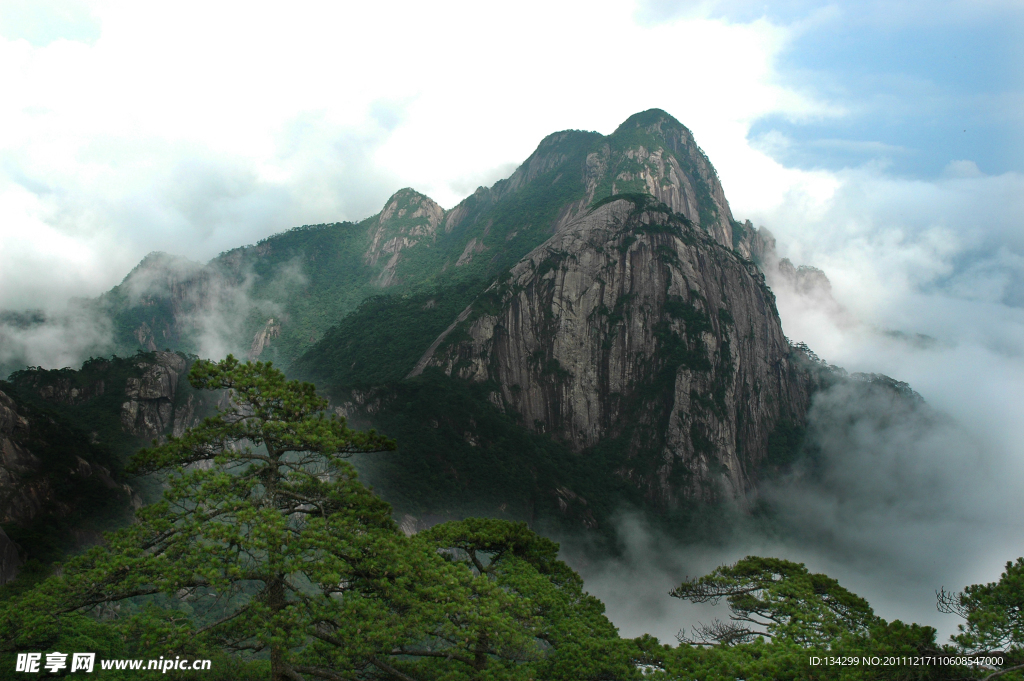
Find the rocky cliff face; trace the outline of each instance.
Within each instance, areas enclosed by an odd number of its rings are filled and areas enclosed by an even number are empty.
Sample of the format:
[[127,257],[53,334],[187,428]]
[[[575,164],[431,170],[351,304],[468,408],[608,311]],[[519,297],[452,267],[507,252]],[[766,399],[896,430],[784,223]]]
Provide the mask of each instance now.
[[[646,490],[651,499],[671,504],[679,497],[706,499],[743,496],[753,485],[772,430],[782,423],[801,423],[809,406],[812,379],[793,359],[770,293],[759,270],[720,242],[728,232],[704,228],[684,213],[618,199],[579,216],[530,254],[460,316],[419,362],[413,374],[435,365],[455,377],[495,383],[492,401],[519,415],[527,427],[548,432],[582,453],[611,442],[629,453],[617,474]],[[673,195],[684,208],[686,192],[680,189]]]
[[726,248],[733,248],[732,215],[716,171],[687,128],[663,111],[651,110],[630,117],[595,151],[587,155],[586,166],[588,192],[592,201],[616,194],[638,193],[652,196],[675,212],[684,216]]
[[29,433],[29,420],[18,413],[14,400],[0,391],[0,449],[2,456],[0,467],[0,522],[16,522],[30,520],[53,495],[47,480],[23,480],[23,476],[29,477],[41,467],[41,460],[23,445]]
[[[208,413],[216,396],[202,397],[183,380],[191,360],[174,352],[140,353],[133,358],[92,359],[79,370],[46,370],[35,368],[14,373],[0,394],[0,518],[14,538],[21,532],[50,534],[50,546],[60,545],[67,549],[95,543],[112,522],[126,522],[132,508],[138,509],[144,501],[137,491],[120,480],[117,472],[132,453],[155,438],[181,434]],[[14,576],[19,549],[6,549],[5,536],[0,536],[0,583]],[[20,551],[36,557],[39,548],[25,544]],[[58,559],[59,555],[46,555],[46,560]]]
[[248,361],[254,361],[258,359],[265,349],[269,347],[273,339],[280,337],[281,325],[280,321],[276,322],[274,318],[270,318],[264,326],[254,335],[252,344],[247,355]]
[[559,203],[546,229],[547,234],[558,232],[570,221],[588,210],[593,203],[616,194],[647,194],[684,216],[727,248],[734,248],[733,217],[716,171],[688,129],[664,111],[653,109],[630,117],[610,135],[572,130],[555,133],[542,140],[535,151],[508,179],[500,181],[490,188],[483,187],[444,215],[445,232],[462,227],[467,234],[461,261],[487,248],[501,248],[533,226],[528,219],[510,229],[490,231],[489,227],[496,219],[484,220],[482,234],[466,228],[504,202],[514,203],[515,198],[544,193],[533,200],[539,204],[553,195]]
[[105,296],[108,307],[129,309],[135,311],[126,322],[130,324],[129,333],[139,348],[150,351],[166,347],[179,347],[186,336],[196,329],[199,319],[218,305],[219,294],[234,283],[229,281],[223,268],[207,266],[164,253],[149,253],[125,278],[121,284]]
[[390,198],[381,212],[370,224],[370,244],[363,256],[366,263],[372,267],[383,261],[383,266],[375,278],[375,285],[386,287],[396,283],[397,266],[403,251],[423,242],[433,244],[436,240],[438,228],[444,216],[444,210],[431,199],[411,189],[402,189]]
[[175,410],[174,405],[179,379],[188,366],[188,362],[176,353],[166,352],[155,352],[153,362],[139,361],[136,366],[144,373],[139,377],[131,377],[127,379],[124,392],[126,399],[121,408],[121,423],[125,432],[149,438],[153,438],[169,430],[177,435],[193,425],[194,411],[192,399]]
[[178,395],[182,380],[191,362],[179,353],[161,351],[140,354],[135,357],[110,360],[94,360],[87,362],[82,371],[68,369],[47,371],[38,369],[20,372],[13,377],[18,387],[29,391],[47,403],[63,406],[72,414],[79,407],[88,407],[99,399],[116,406],[119,430],[126,434],[143,438],[147,441],[169,432],[177,435],[198,422],[194,394]]

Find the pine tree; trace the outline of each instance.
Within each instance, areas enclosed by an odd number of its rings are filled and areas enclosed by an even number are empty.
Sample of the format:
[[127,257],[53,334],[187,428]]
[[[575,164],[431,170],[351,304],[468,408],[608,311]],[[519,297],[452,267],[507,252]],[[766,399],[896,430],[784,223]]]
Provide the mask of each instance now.
[[139,510],[136,523],[108,537],[107,543],[71,560],[55,575],[5,609],[0,627],[13,647],[42,646],[59,639],[78,615],[102,609],[121,613],[116,624],[138,649],[186,656],[222,651],[244,654],[269,653],[273,681],[308,676],[341,679],[331,669],[355,669],[419,631],[433,606],[444,607],[447,593],[425,593],[432,585],[465,579],[428,548],[405,540],[391,517],[391,508],[358,481],[354,468],[344,459],[352,453],[394,450],[394,442],[376,433],[350,430],[343,419],[325,412],[328,402],[317,395],[312,384],[289,381],[268,363],[243,364],[230,356],[220,363],[196,362],[188,378],[194,387],[228,391],[228,406],[183,435],[137,453],[128,467],[133,473],[166,475],[168,486],[162,501]]
[[397,679],[419,681],[448,679],[633,678],[637,673],[630,661],[630,648],[604,616],[602,603],[582,592],[582,579],[557,558],[557,545],[533,533],[523,523],[474,519],[443,524],[411,538],[399,532],[388,505],[360,483],[346,455],[395,449],[394,442],[376,433],[352,431],[341,418],[326,413],[327,404],[311,384],[288,380],[268,363],[242,364],[230,356],[220,363],[196,362],[188,378],[194,387],[227,391],[227,407],[181,436],[138,452],[129,464],[134,473],[165,475],[168,487],[162,501],[139,510],[136,523],[108,536],[106,542],[69,561],[51,577],[0,607],[0,645],[6,649],[52,650],[54,645],[90,640],[121,657],[215,657],[224,666],[247,670],[266,679],[266,657],[271,679]]

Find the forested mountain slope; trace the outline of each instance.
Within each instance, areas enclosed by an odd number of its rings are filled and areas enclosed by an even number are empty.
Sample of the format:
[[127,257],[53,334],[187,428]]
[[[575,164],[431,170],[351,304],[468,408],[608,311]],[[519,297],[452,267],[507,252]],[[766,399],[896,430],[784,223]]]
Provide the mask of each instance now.
[[[120,352],[142,351],[140,363],[154,361],[180,377],[173,351],[274,361],[293,375],[317,382],[339,412],[399,439],[399,450],[366,473],[415,527],[430,519],[478,513],[608,530],[616,508],[645,508],[679,528],[728,504],[749,507],[762,477],[799,453],[813,391],[841,377],[785,338],[772,295],[759,268],[775,243],[765,231],[735,220],[716,172],[685,126],[656,108],[631,116],[611,135],[569,130],[549,135],[509,178],[479,189],[449,211],[411,188],[397,191],[378,214],[362,221],[300,227],[222,254],[205,265],[164,254],[150,254],[117,286],[92,304],[97,314],[110,315]],[[171,405],[125,408],[133,399],[108,404],[106,418],[141,437],[176,432],[183,403]],[[21,390],[44,375],[36,370],[14,381]],[[75,381],[96,368],[88,363]]]
[[377,293],[404,293],[471,282],[480,290],[596,201],[616,193],[648,192],[732,249],[734,225],[722,188],[711,165],[687,129],[662,111],[653,110],[632,116],[610,136],[573,130],[550,134],[514,174],[489,188],[482,187],[448,212],[412,188],[400,190],[388,200],[380,213],[361,222],[303,226],[224,253],[204,265],[158,252],[146,257],[122,282],[99,300],[99,310],[112,317],[119,351],[170,349],[210,354],[214,351],[230,351],[253,358],[273,359],[286,367],[366,298]]

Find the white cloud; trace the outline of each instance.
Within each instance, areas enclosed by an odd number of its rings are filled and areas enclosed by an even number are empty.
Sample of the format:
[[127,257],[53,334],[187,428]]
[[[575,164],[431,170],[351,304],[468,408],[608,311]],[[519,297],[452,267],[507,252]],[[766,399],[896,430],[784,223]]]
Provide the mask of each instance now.
[[[829,275],[835,300],[800,294],[777,277],[772,281],[786,334],[806,343],[824,359],[852,371],[884,373],[909,384],[950,421],[926,426],[902,417],[885,426],[877,415],[860,422],[857,437],[832,447],[832,484],[814,488],[787,488],[779,498],[806,537],[777,549],[787,556],[802,557],[869,598],[881,614],[938,626],[945,636],[957,622],[934,614],[934,588],[957,588],[998,578],[1002,564],[1018,556],[1024,535],[1016,492],[1024,483],[1020,446],[1024,439],[1024,243],[1024,176],[1013,173],[986,177],[962,160],[943,176],[930,182],[892,177],[876,164],[829,174],[831,192],[821,192],[822,174],[787,171],[788,182],[772,201],[757,205],[734,201],[734,211],[772,229],[782,252],[796,263],[817,266]],[[853,400],[839,399],[848,410]]]
[[[148,250],[165,250],[198,260],[298,224],[367,217],[401,186],[414,186],[448,207],[525,159],[543,136],[559,129],[580,128],[610,132],[630,114],[651,107],[662,107],[690,126],[718,165],[749,156],[744,137],[749,122],[769,112],[831,116],[828,104],[777,85],[773,63],[792,31],[761,19],[743,25],[696,17],[643,26],[634,21],[635,7],[620,3],[528,3],[515,8],[475,3],[364,5],[298,3],[285,12],[239,4],[183,3],[169,9],[144,3],[103,3],[86,8],[102,28],[95,41],[58,40],[37,45],[3,34],[0,41],[0,195],[0,240],[25,266],[0,270],[0,308],[34,305],[61,293],[96,294],[117,282]],[[57,263],[77,274],[52,279],[42,275]],[[10,206],[28,200],[33,210]]]
[[99,30],[98,22],[86,3],[75,0],[4,0],[0,5],[0,34],[11,40],[19,39],[36,46],[44,46],[59,40],[79,41],[88,43],[93,42],[98,38]]
[[971,178],[980,177],[983,175],[975,162],[968,160],[953,160],[948,163],[944,171],[944,176],[955,178]]

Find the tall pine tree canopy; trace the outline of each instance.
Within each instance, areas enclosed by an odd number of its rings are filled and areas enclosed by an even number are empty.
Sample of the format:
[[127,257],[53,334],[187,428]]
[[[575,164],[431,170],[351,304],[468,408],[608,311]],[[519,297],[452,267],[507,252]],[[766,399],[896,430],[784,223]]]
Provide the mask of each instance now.
[[[182,435],[138,452],[129,465],[136,473],[160,475],[167,485],[162,501],[139,510],[134,524],[107,536],[105,543],[67,561],[39,584],[6,590],[0,609],[0,648],[6,651],[89,651],[102,658],[212,658],[217,666],[205,679],[472,681],[691,679],[961,679],[1019,675],[1021,562],[1010,564],[999,583],[969,587],[961,594],[940,594],[940,605],[968,619],[957,641],[960,652],[1004,646],[1008,652],[999,669],[957,666],[809,667],[808,655],[916,657],[956,653],[935,643],[935,629],[878,618],[866,602],[828,577],[783,559],[750,557],[679,585],[670,595],[692,602],[728,601],[732,621],[697,627],[697,642],[682,636],[679,648],[662,647],[654,638],[622,639],[574,570],[557,558],[558,546],[521,523],[474,518],[443,523],[408,538],[397,529],[390,506],[362,485],[346,457],[353,452],[386,452],[396,445],[378,433],[352,431],[310,384],[291,381],[269,364],[241,363],[231,357],[219,363],[197,362],[188,378],[196,388],[224,391],[219,413]],[[104,678],[130,678],[131,672],[104,671]],[[174,671],[166,678],[192,678]]]
[[[394,442],[374,432],[355,432],[333,414],[311,384],[288,380],[268,363],[240,363],[231,356],[219,363],[197,362],[188,378],[194,387],[226,391],[223,409],[183,435],[137,453],[130,465],[134,472],[167,476],[163,501],[139,510],[135,524],[109,536],[106,542],[73,559],[36,587],[7,602],[0,614],[0,636],[9,650],[54,650],[72,643],[113,655],[148,657],[177,655],[249,662],[248,672],[273,679],[529,679],[542,669],[572,674],[549,678],[603,678],[614,667],[617,679],[635,676],[628,651],[596,600],[584,594],[580,578],[556,558],[557,545],[516,524],[497,520],[445,524],[411,539],[400,533],[391,516],[391,508],[360,483],[346,455],[394,449]],[[593,674],[578,675],[573,661],[590,657]]]

